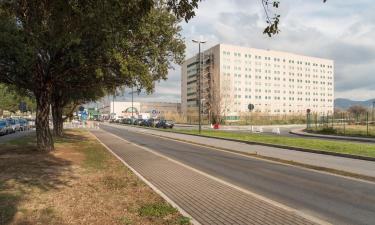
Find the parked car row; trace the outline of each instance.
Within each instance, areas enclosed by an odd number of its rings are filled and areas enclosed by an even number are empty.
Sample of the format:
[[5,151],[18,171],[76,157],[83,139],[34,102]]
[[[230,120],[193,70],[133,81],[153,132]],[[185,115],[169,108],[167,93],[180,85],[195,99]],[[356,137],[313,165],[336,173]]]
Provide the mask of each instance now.
[[118,119],[110,121],[110,122],[126,124],[133,125],[144,126],[148,127],[165,128],[173,128],[174,124],[172,121],[160,119],[142,119],[128,118],[124,118],[122,119]]
[[4,119],[0,119],[0,135],[5,135],[21,131],[25,131],[30,129],[31,128],[31,124],[27,119],[21,118],[6,118]]

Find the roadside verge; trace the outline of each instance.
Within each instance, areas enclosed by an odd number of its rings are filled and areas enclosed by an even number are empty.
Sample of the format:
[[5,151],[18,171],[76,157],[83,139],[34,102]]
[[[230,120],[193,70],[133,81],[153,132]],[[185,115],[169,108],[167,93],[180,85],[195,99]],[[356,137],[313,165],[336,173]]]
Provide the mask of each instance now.
[[338,140],[353,141],[362,142],[375,143],[375,138],[370,138],[354,137],[346,136],[330,135],[316,134],[303,131],[305,130],[296,129],[295,130],[291,130],[289,133],[296,135],[307,137],[311,137],[322,138]]
[[100,131],[93,131],[94,134],[109,148],[131,167],[152,183],[156,187],[160,190],[200,223],[205,224],[308,224],[317,223],[322,224],[326,224],[326,222],[310,216],[301,211],[286,206],[224,181],[152,150],[147,147],[138,145],[112,133]]
[[[243,140],[215,136],[200,134],[202,135],[182,131],[170,130],[159,129],[147,127],[141,127],[137,126],[120,124],[116,124],[116,125],[127,126],[142,129],[147,129],[154,130],[162,132],[169,132],[188,135],[192,136],[209,138],[213,139],[229,141],[237,142],[252,145],[259,145],[269,147],[273,147],[282,149],[289,150],[319,154],[326,155],[355,159],[375,162],[375,157],[360,155],[350,154],[324,150],[305,148],[292,146],[288,145],[274,144],[255,141]],[[373,151],[375,152],[375,144],[373,147]],[[306,140],[309,141],[315,141],[313,140]]]
[[[371,161],[364,161],[355,159],[343,158],[332,156],[324,157],[324,155],[307,153],[298,151],[285,151],[282,149],[265,147],[259,146],[254,148],[252,145],[247,145],[243,143],[233,141],[227,142],[226,140],[217,142],[213,141],[210,142],[210,137],[193,136],[189,139],[184,137],[185,134],[168,132],[155,132],[155,130],[146,129],[142,129],[138,127],[128,127],[129,131],[158,137],[192,144],[210,148],[234,153],[257,158],[274,162],[275,163],[279,163],[311,169],[317,171],[334,174],[342,176],[375,182],[374,170],[375,164]],[[126,129],[126,127],[116,125],[119,127]]]

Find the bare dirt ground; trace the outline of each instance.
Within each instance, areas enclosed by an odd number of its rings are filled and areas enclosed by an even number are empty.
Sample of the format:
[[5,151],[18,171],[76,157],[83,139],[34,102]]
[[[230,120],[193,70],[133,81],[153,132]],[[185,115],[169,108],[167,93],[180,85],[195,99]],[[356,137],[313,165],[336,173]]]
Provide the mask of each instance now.
[[95,224],[189,224],[189,220],[181,215],[135,176],[135,175],[114,157],[91,136],[86,130],[69,130],[63,138],[56,138],[56,150],[50,153],[41,153],[35,150],[35,137],[31,136],[11,141],[0,145],[0,224]]

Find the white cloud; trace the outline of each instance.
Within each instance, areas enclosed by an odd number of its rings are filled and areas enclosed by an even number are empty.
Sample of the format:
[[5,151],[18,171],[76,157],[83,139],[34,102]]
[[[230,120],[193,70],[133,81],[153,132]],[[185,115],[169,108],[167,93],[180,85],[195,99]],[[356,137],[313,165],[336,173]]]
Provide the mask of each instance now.
[[[375,75],[373,71],[375,66],[375,47],[374,43],[375,37],[375,7],[371,0],[355,0],[337,1],[329,0],[324,4],[319,0],[315,1],[297,0],[282,0],[279,12],[281,16],[280,34],[272,38],[262,34],[265,25],[264,14],[260,0],[251,1],[247,0],[206,0],[201,3],[195,17],[187,24],[182,22],[183,34],[186,40],[187,50],[186,54],[188,58],[197,53],[197,46],[191,42],[191,39],[201,38],[208,41],[204,48],[210,47],[218,43],[234,44],[258,48],[286,51],[301,54],[334,59],[336,67],[336,97],[342,97],[361,100],[375,97]],[[176,70],[170,72],[168,80],[157,83],[155,94],[145,98],[167,101],[180,101],[180,68],[176,65]]]

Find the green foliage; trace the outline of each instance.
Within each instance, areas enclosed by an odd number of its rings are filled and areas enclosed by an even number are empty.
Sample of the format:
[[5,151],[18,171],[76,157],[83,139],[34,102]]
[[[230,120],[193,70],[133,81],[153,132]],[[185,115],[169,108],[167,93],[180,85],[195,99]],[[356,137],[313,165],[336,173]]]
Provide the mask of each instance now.
[[190,218],[186,217],[180,217],[178,220],[178,224],[185,225],[186,224],[190,224]]
[[145,89],[150,93],[153,89],[153,81],[165,79],[172,62],[180,63],[184,56],[185,47],[179,33],[181,29],[178,25],[179,19],[183,18],[187,21],[194,16],[194,10],[200,0],[168,0],[164,1],[156,0],[109,0],[75,1],[56,0],[46,1],[10,0],[0,2],[0,83],[9,84],[34,93],[38,107],[37,116],[37,138],[39,147],[48,150],[53,148],[52,138],[50,134],[48,124],[49,106],[51,102],[59,109],[54,114],[60,116],[61,108],[70,103],[88,101],[101,97],[105,91],[112,91],[121,86],[133,86],[139,89]]
[[[366,156],[375,157],[375,146],[372,144],[366,144],[349,142],[343,141],[325,140],[321,140],[317,139],[313,141],[307,138],[298,138],[281,136],[261,134],[254,134],[235,132],[217,131],[203,130],[201,135],[216,137],[220,137],[232,139],[237,140],[249,141],[262,143],[273,144],[296,147],[306,148],[314,150],[318,150],[332,152],[344,153],[349,154]],[[182,133],[194,134],[198,134],[198,130],[174,130]]]
[[[261,0],[262,4],[263,7],[265,12],[266,18],[267,27],[264,29],[263,34],[267,34],[270,37],[279,33],[280,31],[279,27],[281,15],[274,13],[273,17],[269,15],[273,12],[271,12],[271,9],[278,9],[280,5],[280,1],[274,0]],[[323,3],[326,3],[327,1],[328,0],[323,0]]]
[[125,216],[124,216],[119,219],[119,220],[121,224],[128,225],[132,224],[133,222],[131,219]]
[[27,106],[27,110],[30,111],[35,111],[36,107],[35,100],[33,97],[29,97],[15,91],[15,90],[8,86],[3,84],[0,84],[0,110],[9,110],[7,111],[15,112],[19,110],[19,106],[20,102],[25,102]]
[[19,195],[12,194],[8,193],[0,193],[0,224],[8,224],[13,218],[17,211],[17,205],[19,201],[21,196]]
[[147,204],[141,207],[138,211],[138,212],[140,216],[151,217],[162,218],[170,214],[175,213],[178,211],[173,207],[170,205],[166,203],[155,203],[153,204]]

